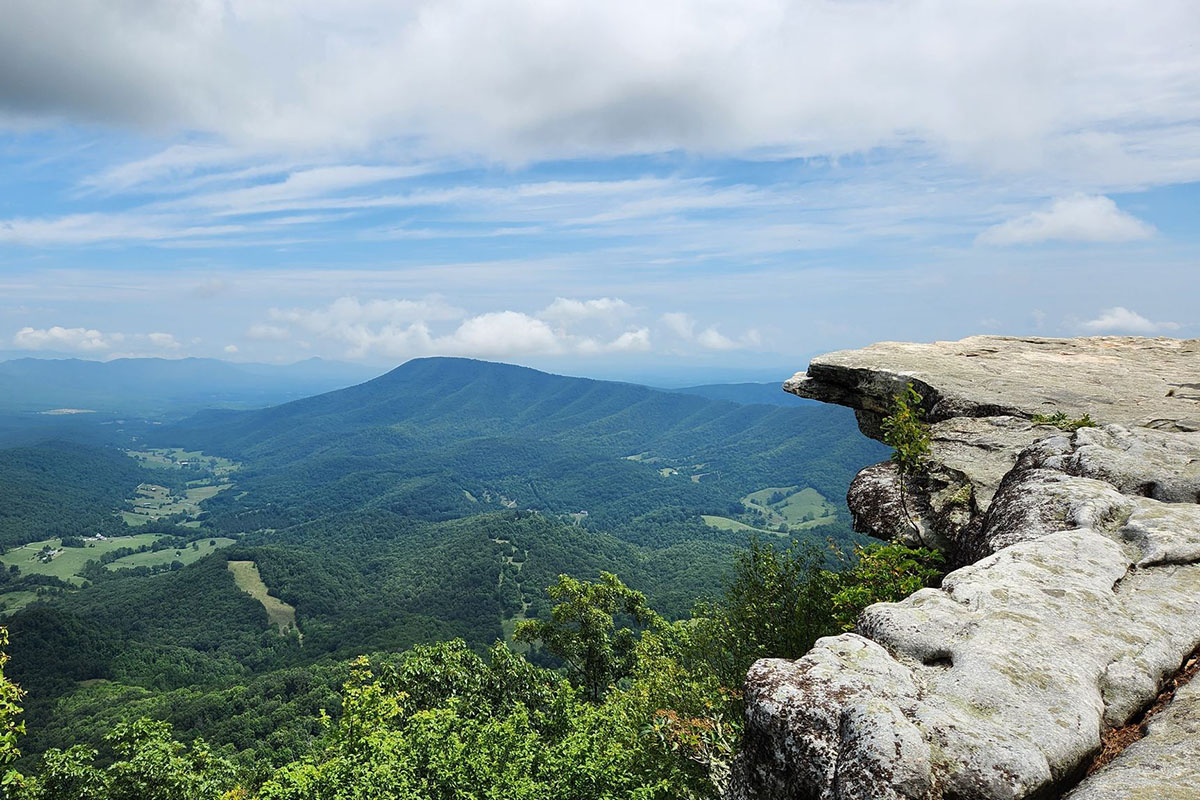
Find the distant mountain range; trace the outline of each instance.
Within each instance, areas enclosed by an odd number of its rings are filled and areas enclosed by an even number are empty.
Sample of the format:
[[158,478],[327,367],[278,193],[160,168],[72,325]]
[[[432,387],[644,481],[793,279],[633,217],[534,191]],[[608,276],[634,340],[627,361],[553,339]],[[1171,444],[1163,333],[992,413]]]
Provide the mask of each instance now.
[[288,365],[244,364],[204,358],[165,359],[157,358],[128,358],[102,362],[76,359],[20,358],[0,362],[0,412],[41,412],[63,409],[150,416],[183,416],[203,408],[221,406],[262,407],[347,386],[375,376],[379,369],[314,358]]
[[739,383],[703,385],[665,390],[678,393],[689,394],[716,400],[723,400],[745,405],[760,404],[793,407],[801,405],[812,405],[816,402],[783,392],[780,382],[763,383]]

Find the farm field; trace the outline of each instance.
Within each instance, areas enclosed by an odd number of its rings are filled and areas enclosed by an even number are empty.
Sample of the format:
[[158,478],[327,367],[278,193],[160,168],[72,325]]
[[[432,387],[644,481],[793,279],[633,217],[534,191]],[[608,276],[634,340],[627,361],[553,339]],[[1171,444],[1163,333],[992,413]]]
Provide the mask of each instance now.
[[219,479],[227,477],[231,473],[236,472],[240,466],[237,462],[217,456],[207,455],[200,451],[188,451],[181,448],[158,448],[143,450],[129,450],[125,452],[144,466],[162,468],[175,468],[180,469],[193,468],[201,470]]
[[20,590],[4,593],[0,593],[0,615],[8,615],[20,610],[38,597],[36,591]]
[[233,574],[236,586],[261,603],[266,611],[269,619],[283,634],[295,627],[295,611],[294,607],[270,595],[268,589],[262,579],[255,561],[229,561],[226,566]]
[[[836,521],[836,509],[814,488],[786,487],[769,487],[746,495],[741,501],[752,521],[758,521],[757,525],[722,516],[701,515],[705,524],[716,529],[770,534],[777,536],[818,527]],[[781,525],[786,526],[786,531],[778,530]]]
[[236,542],[233,538],[217,537],[212,539],[204,539],[194,542],[198,546],[194,549],[191,544],[179,549],[166,549],[128,555],[109,563],[105,566],[110,570],[167,564],[178,561],[186,565]]
[[[136,534],[128,536],[116,537],[102,541],[87,541],[85,548],[61,547],[62,539],[56,538],[30,543],[20,547],[14,548],[0,557],[0,563],[6,568],[15,564],[23,574],[40,574],[51,575],[79,586],[84,581],[77,574],[89,560],[97,560],[105,553],[125,547],[137,548],[143,545],[150,545],[159,538],[159,534]],[[46,548],[55,555],[44,563],[38,556]]]
[[749,494],[742,498],[742,502],[748,511],[762,513],[769,527],[785,524],[792,529],[808,529],[832,522],[836,519],[836,509],[816,489],[793,486],[791,487],[769,487]]
[[782,534],[777,531],[754,527],[733,519],[725,517],[710,515],[700,515],[707,526],[722,530],[744,531],[767,534],[774,536],[781,536]]
[[127,525],[136,527],[151,521],[181,514],[193,519],[181,524],[197,528],[194,518],[200,513],[200,503],[233,486],[229,476],[239,468],[239,464],[231,460],[179,448],[164,448],[125,452],[145,467],[185,470],[195,474],[196,478],[188,481],[181,493],[156,484],[144,483],[139,486],[134,497],[129,500],[134,508],[120,511],[120,516]]

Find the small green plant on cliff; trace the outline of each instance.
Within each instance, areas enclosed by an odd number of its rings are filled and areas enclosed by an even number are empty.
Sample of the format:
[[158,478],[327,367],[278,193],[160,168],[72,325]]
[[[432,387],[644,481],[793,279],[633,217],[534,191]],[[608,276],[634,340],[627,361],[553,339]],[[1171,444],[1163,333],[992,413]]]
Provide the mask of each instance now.
[[1086,427],[1096,427],[1097,423],[1086,413],[1078,418],[1069,418],[1062,410],[1049,415],[1039,414],[1033,415],[1030,419],[1034,424],[1052,426],[1068,432],[1073,432]]
[[921,540],[921,531],[908,509],[906,486],[910,477],[924,473],[930,449],[929,427],[922,419],[923,413],[921,407],[922,397],[909,381],[903,391],[894,395],[891,413],[881,422],[884,443],[893,448],[892,460],[896,465],[899,476],[898,482],[902,509],[909,524]]
[[859,614],[868,606],[878,602],[898,602],[920,589],[937,583],[944,574],[944,558],[940,553],[922,548],[911,548],[897,544],[876,544],[855,549],[857,561],[852,568],[830,576],[838,588],[831,598],[833,617],[841,631],[853,631]]

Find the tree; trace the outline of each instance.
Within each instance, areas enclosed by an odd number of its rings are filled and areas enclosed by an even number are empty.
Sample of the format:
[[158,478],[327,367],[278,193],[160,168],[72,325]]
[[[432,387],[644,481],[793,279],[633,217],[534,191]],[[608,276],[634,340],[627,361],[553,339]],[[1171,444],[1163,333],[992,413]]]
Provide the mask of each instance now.
[[704,620],[703,624],[711,628],[711,642],[706,647],[725,685],[739,687],[750,664],[762,657],[798,658],[810,649],[815,640],[837,630],[831,614],[830,598],[835,588],[832,574],[825,569],[829,554],[814,545],[801,546],[797,541],[784,550],[754,539],[748,550],[738,555],[733,578],[722,600],[716,604],[698,607],[693,615]]
[[846,631],[853,630],[859,615],[867,606],[879,602],[896,602],[927,586],[931,585],[942,577],[943,556],[938,552],[895,544],[877,544],[855,549],[857,560],[853,567],[833,576],[838,588],[832,597],[833,614],[840,628]]
[[540,641],[545,649],[565,662],[574,682],[583,688],[589,700],[599,701],[610,686],[628,675],[632,671],[637,634],[629,627],[616,628],[615,614],[627,614],[641,628],[649,624],[658,617],[648,606],[644,595],[627,587],[614,574],[602,572],[599,582],[582,581],[560,574],[557,584],[547,588],[547,593],[556,602],[549,620],[526,620],[516,627],[515,640],[530,643]]
[[20,702],[23,693],[19,687],[6,677],[4,668],[10,658],[7,653],[8,637],[8,629],[0,626],[0,765],[9,764],[21,755],[17,745],[17,738],[24,733],[24,723],[17,720],[23,711]]
[[881,424],[885,443],[893,448],[891,459],[897,468],[901,506],[907,521],[923,544],[924,542],[920,528],[913,518],[908,507],[906,486],[910,477],[923,473],[930,448],[929,426],[922,420],[921,396],[909,381],[903,391],[894,395],[891,414],[884,419]]

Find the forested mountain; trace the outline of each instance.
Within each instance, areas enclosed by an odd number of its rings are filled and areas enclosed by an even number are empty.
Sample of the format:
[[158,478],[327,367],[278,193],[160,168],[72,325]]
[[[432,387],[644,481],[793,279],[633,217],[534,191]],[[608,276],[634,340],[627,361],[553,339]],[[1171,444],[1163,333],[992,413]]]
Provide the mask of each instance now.
[[123,531],[124,525],[113,513],[149,474],[121,451],[60,442],[40,446],[15,448],[0,450],[0,549],[40,539],[98,533],[116,535]]
[[[344,661],[362,653],[393,653],[423,643],[459,640],[479,653],[498,640],[519,647],[513,634],[524,621],[549,619],[553,600],[546,590],[564,573],[588,580],[616,573],[667,620],[686,618],[696,602],[718,598],[736,560],[752,540],[832,542],[845,552],[856,542],[841,501],[853,472],[883,455],[883,448],[859,435],[850,412],[828,406],[749,404],[633,385],[559,376],[510,365],[451,358],[414,360],[366,383],[260,410],[206,410],[182,422],[126,428],[113,424],[111,440],[128,450],[52,444],[0,452],[0,468],[20,498],[0,520],[0,535],[35,544],[7,556],[15,589],[0,596],[10,607],[11,672],[28,690],[26,754],[82,740],[95,745],[115,721],[146,713],[171,720],[186,736],[203,735],[262,769],[311,746],[314,714],[348,674]],[[525,657],[544,667],[563,668],[556,655],[536,646]],[[225,717],[246,714],[241,730]]]
[[798,403],[794,408],[743,405],[632,385],[558,376],[520,367],[464,359],[434,358],[414,360],[362,385],[250,413],[211,411],[155,435],[159,442],[222,454],[246,463],[239,482],[251,494],[239,502],[224,498],[213,509],[227,520],[271,503],[290,521],[329,511],[376,507],[429,519],[443,519],[478,512],[485,499],[555,514],[587,511],[589,524],[620,525],[649,512],[682,507],[711,514],[724,514],[748,492],[768,486],[811,486],[838,504],[853,473],[883,450],[858,434],[852,416],[843,409]]

